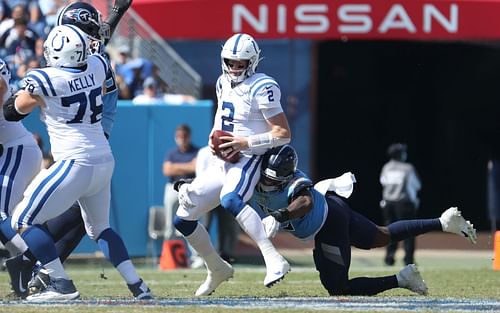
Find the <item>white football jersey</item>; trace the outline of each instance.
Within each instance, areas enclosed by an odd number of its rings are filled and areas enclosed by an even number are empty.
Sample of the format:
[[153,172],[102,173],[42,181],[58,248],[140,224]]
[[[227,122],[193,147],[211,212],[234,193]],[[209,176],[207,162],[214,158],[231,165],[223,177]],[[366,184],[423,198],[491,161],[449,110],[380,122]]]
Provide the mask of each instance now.
[[80,70],[49,67],[28,72],[24,80],[26,91],[39,96],[44,100],[41,119],[45,122],[50,139],[51,150],[55,160],[66,159],[92,160],[111,154],[109,143],[105,137],[101,123],[103,105],[102,94],[103,83],[105,82],[108,65],[104,58],[99,55],[92,55],[88,57],[86,70]]
[[4,80],[8,89],[3,96],[1,100],[0,111],[0,143],[6,147],[23,144],[33,143],[34,141],[32,134],[27,130],[21,122],[17,121],[6,121],[4,117],[3,110],[3,105],[8,98],[12,95],[12,91],[9,82],[11,77],[11,73],[8,67],[4,61],[0,58],[0,79]]
[[[216,89],[218,101],[218,105],[213,128],[215,130],[223,130],[239,136],[249,136],[255,134],[264,133],[272,130],[266,120],[284,111],[283,110],[280,102],[281,96],[280,88],[275,79],[262,73],[257,73],[248,78],[233,88],[231,88],[231,82],[223,75],[220,76],[216,84]],[[263,148],[262,151],[252,151],[252,154],[263,154],[267,149]]]

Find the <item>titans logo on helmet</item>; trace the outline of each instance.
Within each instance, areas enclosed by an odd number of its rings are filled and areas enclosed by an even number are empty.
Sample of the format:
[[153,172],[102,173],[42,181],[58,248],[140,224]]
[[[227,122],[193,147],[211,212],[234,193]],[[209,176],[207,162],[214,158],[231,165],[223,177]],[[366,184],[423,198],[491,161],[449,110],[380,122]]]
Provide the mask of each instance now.
[[86,24],[90,23],[92,18],[91,16],[91,12],[86,9],[78,8],[76,9],[70,10],[65,13],[65,16],[73,20],[78,21],[84,24]]

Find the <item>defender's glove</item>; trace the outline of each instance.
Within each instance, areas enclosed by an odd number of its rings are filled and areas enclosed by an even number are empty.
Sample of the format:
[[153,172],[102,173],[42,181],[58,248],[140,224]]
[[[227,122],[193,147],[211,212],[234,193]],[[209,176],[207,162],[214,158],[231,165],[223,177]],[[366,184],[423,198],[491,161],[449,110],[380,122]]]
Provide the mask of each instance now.
[[273,216],[268,216],[263,219],[262,218],[262,223],[266,232],[267,237],[270,238],[274,238],[279,230],[280,224]]
[[120,20],[131,5],[132,4],[132,0],[115,0],[114,4],[107,18],[104,22],[104,23],[108,25],[109,29],[109,34],[106,35],[105,45],[106,44],[107,44],[118,24]]
[[272,216],[279,222],[282,223],[287,221],[290,219],[289,214],[291,212],[286,209],[283,208],[276,211],[273,211],[269,213]]

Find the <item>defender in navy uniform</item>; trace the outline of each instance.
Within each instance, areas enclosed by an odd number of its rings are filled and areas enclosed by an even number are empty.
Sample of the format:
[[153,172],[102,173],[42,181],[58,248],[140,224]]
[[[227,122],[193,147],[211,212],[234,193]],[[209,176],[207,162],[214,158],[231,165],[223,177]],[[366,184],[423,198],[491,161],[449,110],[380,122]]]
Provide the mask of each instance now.
[[402,220],[386,226],[378,226],[360,214],[352,210],[339,194],[349,197],[354,180],[345,183],[345,176],[320,182],[314,186],[312,181],[304,173],[297,169],[297,154],[289,144],[271,149],[264,158],[261,170],[261,177],[250,203],[264,217],[263,222],[269,237],[273,237],[280,228],[303,240],[314,239],[315,243],[313,254],[316,267],[319,272],[321,282],[330,295],[373,295],[392,288],[405,288],[422,295],[427,293],[427,288],[415,264],[409,264],[396,275],[370,278],[360,277],[349,279],[348,275],[351,259],[351,246],[367,249],[385,246],[391,242],[400,240],[432,231],[442,231],[458,234],[468,238],[471,243],[476,243],[476,231],[471,223],[463,218],[457,208],[449,208],[439,218],[431,219]]

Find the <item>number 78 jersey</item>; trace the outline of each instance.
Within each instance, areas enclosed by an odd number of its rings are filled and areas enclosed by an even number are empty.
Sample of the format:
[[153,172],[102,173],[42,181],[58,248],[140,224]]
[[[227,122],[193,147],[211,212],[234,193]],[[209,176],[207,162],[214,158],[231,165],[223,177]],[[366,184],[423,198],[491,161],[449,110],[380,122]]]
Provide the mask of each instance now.
[[[235,87],[231,88],[231,83],[226,79],[224,75],[220,76],[216,84],[216,89],[218,101],[218,106],[214,122],[213,129],[226,131],[238,136],[247,136],[270,131],[271,127],[266,120],[284,111],[283,110],[280,101],[281,97],[281,93],[279,85],[273,78],[261,73],[257,73],[248,78]],[[261,151],[254,151],[253,154],[265,154],[266,148]]]
[[80,159],[86,159],[111,154],[109,144],[105,137],[100,121],[102,114],[102,89],[108,67],[103,57],[99,55],[90,55],[88,59],[86,69],[82,70],[70,68],[60,68],[50,67],[32,70],[25,75],[24,82],[24,89],[34,95],[40,96],[43,100],[41,119],[45,122],[50,139],[51,151],[56,161],[63,158]]

